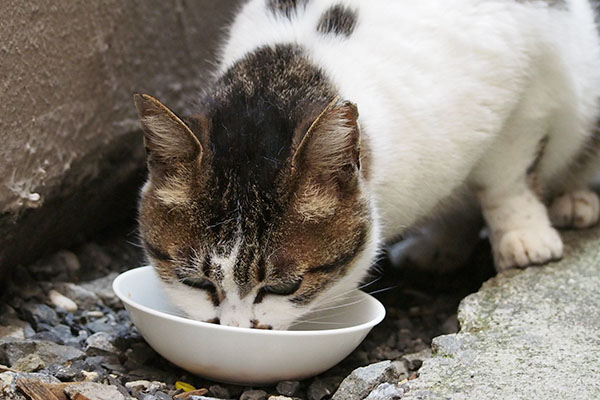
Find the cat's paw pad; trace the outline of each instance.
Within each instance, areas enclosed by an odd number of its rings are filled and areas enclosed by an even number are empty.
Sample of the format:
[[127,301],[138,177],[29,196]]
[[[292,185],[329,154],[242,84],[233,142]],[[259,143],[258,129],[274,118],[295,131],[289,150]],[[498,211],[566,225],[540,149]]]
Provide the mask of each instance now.
[[556,230],[549,226],[532,227],[517,229],[504,233],[499,239],[495,251],[495,257],[496,269],[499,272],[513,268],[524,268],[531,265],[539,265],[562,258],[563,252],[563,244],[559,234]]
[[567,193],[555,199],[549,209],[550,220],[555,227],[564,228],[574,228],[581,229],[590,227],[594,225],[598,222],[600,215],[600,201],[597,194],[590,190],[579,190]]

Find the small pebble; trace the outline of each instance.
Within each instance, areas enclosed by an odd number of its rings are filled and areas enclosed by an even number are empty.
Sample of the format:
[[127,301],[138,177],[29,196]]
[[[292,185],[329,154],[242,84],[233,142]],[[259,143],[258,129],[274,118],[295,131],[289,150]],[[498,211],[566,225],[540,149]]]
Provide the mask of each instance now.
[[109,334],[105,332],[97,332],[87,338],[86,341],[87,346],[86,349],[86,353],[93,355],[98,355],[104,353],[118,353],[118,350],[114,347],[113,342],[114,338]]
[[91,318],[100,318],[105,316],[105,314],[101,311],[86,311],[84,314],[84,316]]
[[100,379],[100,375],[95,371],[87,372],[89,371],[82,370],[81,372],[84,378],[84,381],[92,382],[96,382]]
[[45,304],[35,303],[26,303],[22,306],[22,310],[27,320],[33,325],[34,329],[40,324],[58,325],[60,321],[56,312],[51,308]]
[[267,400],[268,395],[265,391],[261,390],[249,390],[244,392],[243,392],[239,400]]
[[227,399],[231,398],[229,390],[225,387],[221,385],[210,385],[208,389],[210,394],[215,397],[221,399]]
[[282,381],[277,384],[276,389],[279,394],[287,396],[295,396],[300,388],[300,382],[296,381]]

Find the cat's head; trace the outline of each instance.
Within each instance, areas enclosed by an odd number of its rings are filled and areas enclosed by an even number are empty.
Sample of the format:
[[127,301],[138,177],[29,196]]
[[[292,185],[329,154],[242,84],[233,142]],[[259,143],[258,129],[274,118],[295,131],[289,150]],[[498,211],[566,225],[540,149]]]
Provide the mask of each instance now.
[[142,191],[139,212],[140,233],[148,258],[157,271],[173,302],[194,319],[244,327],[284,329],[312,309],[332,306],[334,299],[356,287],[365,276],[376,255],[377,232],[372,202],[365,187],[366,161],[362,154],[357,108],[354,104],[337,99],[313,102],[312,107],[299,107],[292,118],[281,109],[263,101],[265,94],[258,93],[255,98],[243,97],[243,87],[234,96],[227,90],[211,96],[197,117],[180,118],[157,100],[147,95],[135,95],[135,101],[144,130],[149,178]]

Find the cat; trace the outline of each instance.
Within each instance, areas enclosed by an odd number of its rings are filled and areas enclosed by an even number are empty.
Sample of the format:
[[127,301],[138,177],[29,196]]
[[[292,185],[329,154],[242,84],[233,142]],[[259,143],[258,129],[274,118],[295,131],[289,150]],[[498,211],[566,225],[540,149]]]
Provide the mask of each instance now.
[[599,220],[599,199],[588,185],[597,168],[595,125],[599,115],[600,75],[600,46],[591,2],[584,0],[410,0],[250,0],[241,7],[228,33],[213,82],[201,93],[196,115],[180,117],[150,95],[133,95],[144,132],[149,178],[140,195],[139,230],[147,255],[175,304],[193,319],[247,328],[286,329],[311,310],[330,307],[362,282],[384,246],[423,220],[459,205],[480,210],[487,224],[497,271],[545,263],[562,258],[563,245],[556,227],[589,228]]

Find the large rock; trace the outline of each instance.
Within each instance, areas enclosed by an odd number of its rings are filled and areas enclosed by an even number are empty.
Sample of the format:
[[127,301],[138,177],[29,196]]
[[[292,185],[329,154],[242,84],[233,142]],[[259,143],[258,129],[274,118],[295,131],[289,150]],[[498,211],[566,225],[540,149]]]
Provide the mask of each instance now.
[[433,342],[434,357],[424,362],[419,378],[409,383],[409,392],[401,399],[406,400],[447,399],[457,400],[468,399],[554,400],[575,399],[600,399],[600,364],[598,360],[600,352],[600,228],[589,231],[565,233],[566,255],[562,261],[543,267],[505,273],[486,282],[480,291],[464,299],[459,308],[460,333],[436,338]]
[[0,273],[20,264],[28,263],[56,247],[72,245],[83,237],[124,217],[133,215],[138,188],[143,176],[143,147],[132,99],[132,92],[145,92],[155,95],[179,112],[186,112],[207,80],[210,60],[214,60],[215,49],[223,26],[237,0],[214,1],[156,0],[137,2],[110,0],[99,2],[55,2],[7,0],[3,2],[0,23],[0,90],[2,97],[0,104],[0,267]]

